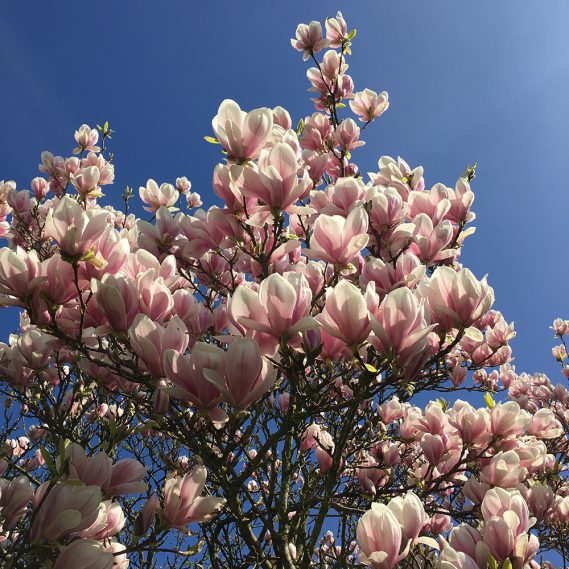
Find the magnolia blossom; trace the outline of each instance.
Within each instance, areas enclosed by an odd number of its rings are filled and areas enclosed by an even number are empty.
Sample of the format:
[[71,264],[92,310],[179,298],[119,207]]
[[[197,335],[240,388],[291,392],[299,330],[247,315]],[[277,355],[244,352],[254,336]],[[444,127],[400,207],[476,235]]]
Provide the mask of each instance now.
[[53,540],[84,530],[89,527],[96,521],[102,499],[101,490],[96,486],[84,486],[64,482],[58,483],[51,488],[49,482],[45,482],[36,492],[34,499],[34,508],[37,508],[30,533],[31,540],[37,543],[40,539]]
[[163,183],[159,186],[153,179],[149,179],[145,187],[141,186],[139,189],[139,194],[142,201],[147,205],[144,209],[150,212],[155,212],[161,207],[172,208],[178,199],[179,197],[179,193],[173,185],[167,183]]
[[276,144],[267,150],[262,152],[259,158],[259,171],[247,167],[243,168],[238,186],[244,196],[260,200],[273,211],[295,211],[291,207],[298,199],[307,194],[312,184],[306,171],[300,181],[297,177],[298,167],[297,156],[289,144],[282,142]]
[[239,338],[232,342],[228,350],[225,354],[225,375],[221,375],[214,369],[203,369],[204,377],[218,389],[229,403],[238,409],[245,409],[259,398],[273,386],[276,376],[276,372],[261,355],[260,349],[254,340],[247,338]]
[[[372,318],[372,327],[375,335],[370,341],[380,353],[388,354],[392,353],[401,367],[416,363],[420,360],[424,360],[429,354],[427,336],[434,326],[427,326],[424,316],[423,307],[408,288],[399,288],[388,293],[382,302],[376,310],[371,311],[376,313]],[[368,293],[368,306],[373,300],[373,295]],[[368,292],[373,291],[373,282],[368,287]]]
[[374,502],[371,507],[362,517],[358,523],[357,530],[357,538],[361,549],[360,558],[362,563],[374,569],[391,569],[402,559],[406,556],[407,550],[400,553],[402,542],[402,527],[395,515],[386,505]]
[[96,259],[92,250],[93,246],[103,233],[107,225],[107,213],[103,210],[90,209],[86,213],[78,202],[67,196],[63,196],[53,210],[49,210],[45,225],[46,233],[56,241],[62,253],[71,258],[78,258],[99,264],[106,264],[104,259]]
[[185,475],[169,478],[166,482],[164,492],[164,503],[163,516],[167,523],[173,527],[181,529],[191,523],[201,523],[213,519],[225,505],[225,499],[212,496],[201,497],[207,478],[207,470],[203,467],[197,467]]
[[315,221],[309,249],[305,249],[304,253],[313,258],[340,265],[347,265],[367,244],[369,239],[367,234],[368,224],[368,217],[363,208],[354,208],[346,218],[338,215],[320,215]]
[[316,21],[312,21],[308,24],[298,24],[296,31],[296,37],[290,40],[293,47],[299,51],[303,51],[303,59],[306,60],[314,53],[318,52],[329,45],[330,41],[322,38],[322,27],[320,22]]
[[172,319],[164,326],[152,322],[148,316],[139,313],[129,330],[129,337],[133,349],[149,371],[157,377],[164,377],[164,370],[162,364],[163,356],[168,349],[174,350],[178,353],[182,353],[188,345],[188,339],[185,326],[181,320],[176,317]]
[[85,569],[113,569],[114,559],[112,552],[108,551],[103,544],[98,541],[87,539],[80,539],[73,542],[62,550],[57,559],[53,569],[67,569],[74,567]]
[[287,273],[283,276],[276,273],[266,278],[261,284],[257,293],[244,286],[239,287],[231,298],[228,305],[228,316],[241,330],[254,338],[265,353],[273,354],[282,339],[294,342],[299,340],[299,333],[318,326],[318,322],[309,315],[312,293],[307,280],[305,276],[299,273]]
[[485,277],[480,281],[476,279],[469,269],[462,269],[455,271],[449,267],[441,266],[436,269],[430,282],[427,294],[427,301],[433,320],[437,322],[441,331],[447,331],[453,328],[469,327],[490,309],[494,300],[494,293],[492,288],[488,286]]
[[371,328],[371,324],[365,300],[361,292],[357,287],[346,280],[341,280],[327,295],[324,309],[318,319],[325,331],[349,345],[355,345],[364,341],[369,335]]
[[75,132],[75,139],[78,145],[73,151],[74,154],[79,154],[84,151],[93,152],[100,152],[100,147],[96,146],[99,136],[97,129],[93,128],[86,124],[82,124]]
[[238,163],[248,159],[253,159],[257,158],[261,149],[270,135],[273,124],[272,112],[268,109],[262,108],[247,112],[241,110],[238,104],[232,100],[226,99],[221,104],[212,122],[212,126],[219,142],[227,152],[229,159]]
[[165,374],[175,387],[169,387],[168,392],[181,399],[190,401],[200,408],[210,409],[216,406],[224,398],[216,386],[205,378],[205,369],[211,372],[215,371],[222,377],[224,376],[225,362],[224,350],[216,346],[199,342],[194,345],[190,356],[181,355],[179,351],[172,349],[165,350],[163,359]]
[[386,111],[389,106],[388,97],[388,93],[384,91],[378,94],[370,89],[365,89],[361,92],[355,93],[354,97],[349,104],[351,109],[359,118],[361,122],[369,122],[377,118]]

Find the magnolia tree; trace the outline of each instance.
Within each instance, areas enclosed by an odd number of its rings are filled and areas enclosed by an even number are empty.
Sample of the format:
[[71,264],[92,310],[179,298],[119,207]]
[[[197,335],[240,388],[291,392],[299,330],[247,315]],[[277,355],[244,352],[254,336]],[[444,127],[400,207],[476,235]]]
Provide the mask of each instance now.
[[379,158],[379,170],[363,177],[352,158],[363,130],[389,107],[387,92],[356,91],[346,63],[354,36],[340,14],[321,23],[299,24],[292,45],[314,64],[307,72],[316,111],[294,127],[284,108],[245,110],[225,99],[211,125],[223,155],[213,174],[213,189],[224,205],[204,210],[186,178],[160,185],[151,179],[139,191],[148,219],[137,219],[128,209],[132,191],[127,188],[124,212],[103,204],[103,188],[114,181],[114,162],[108,150],[111,128],[82,126],[75,132],[76,148],[68,159],[45,151],[30,190],[17,190],[13,181],[1,184],[1,232],[8,245],[0,250],[1,305],[20,308],[20,327],[1,348],[0,370],[4,407],[0,445],[0,554],[4,568],[91,569],[174,567],[235,568],[370,568],[515,569],[569,564],[569,398],[564,340],[569,321],[555,320],[554,330],[562,345],[553,349],[565,375],[556,386],[544,374],[518,374],[510,364],[513,327],[493,306],[493,290],[458,261],[465,239],[471,232],[474,168],[469,167],[452,188],[439,183],[427,188],[422,169],[388,157]]

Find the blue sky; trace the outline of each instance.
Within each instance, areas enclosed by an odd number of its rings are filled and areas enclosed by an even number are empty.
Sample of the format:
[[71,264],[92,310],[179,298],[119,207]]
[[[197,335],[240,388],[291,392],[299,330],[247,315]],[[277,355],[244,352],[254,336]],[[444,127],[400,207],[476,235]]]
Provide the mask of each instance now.
[[[15,179],[20,188],[30,186],[42,150],[67,155],[73,146],[73,131],[83,122],[94,124],[108,119],[116,132],[111,145],[116,155],[116,186],[107,193],[120,194],[127,183],[136,189],[151,176],[161,183],[186,174],[206,203],[212,203],[211,175],[219,150],[202,140],[211,130],[210,121],[222,99],[233,98],[244,108],[284,105],[296,120],[312,112],[303,60],[289,45],[297,23],[326,17],[341,9],[350,26],[358,29],[350,70],[359,91],[365,87],[390,92],[391,109],[364,134],[368,144],[354,156],[364,172],[375,169],[379,155],[403,156],[412,166],[423,164],[428,185],[441,181],[451,186],[467,164],[478,161],[475,207],[478,231],[467,243],[462,260],[480,277],[487,273],[496,293],[496,307],[517,324],[518,336],[514,344],[518,370],[546,370],[556,382],[562,380],[551,357],[552,335],[548,327],[556,315],[569,317],[567,246],[569,119],[567,108],[569,85],[569,4],[564,0],[480,0],[474,3],[449,0],[286,1],[211,2],[127,0],[80,3],[63,0],[59,2],[4,2],[0,22],[0,68],[2,80],[0,115],[0,179]],[[14,324],[7,319],[0,327],[3,337]]]

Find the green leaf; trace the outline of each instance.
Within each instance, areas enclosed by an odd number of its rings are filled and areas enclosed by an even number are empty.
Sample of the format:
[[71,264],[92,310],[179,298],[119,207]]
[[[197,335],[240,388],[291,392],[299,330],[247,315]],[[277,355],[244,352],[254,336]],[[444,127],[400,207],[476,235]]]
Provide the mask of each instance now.
[[437,398],[436,403],[441,407],[443,411],[446,411],[448,408],[449,404],[448,400],[447,402],[444,398]]
[[351,40],[355,38],[357,34],[357,30],[355,29],[353,29],[348,33],[347,38],[349,40]]
[[58,448],[58,453],[61,466],[62,465],[64,464],[65,460],[66,441],[62,438],[59,439]]
[[45,447],[41,446],[39,449],[42,456],[51,474],[56,474],[56,468],[55,463],[49,452]]
[[297,135],[299,135],[303,132],[305,124],[304,119],[301,118],[298,123],[296,130]]
[[368,363],[365,364],[365,369],[369,372],[373,374],[379,373],[378,372],[378,370],[372,365]]
[[484,399],[486,404],[489,409],[493,409],[494,408],[496,403],[495,402],[493,398],[491,393],[487,392],[484,396]]
[[216,138],[209,136],[204,136],[204,140],[209,143],[212,144],[220,144],[218,140]]

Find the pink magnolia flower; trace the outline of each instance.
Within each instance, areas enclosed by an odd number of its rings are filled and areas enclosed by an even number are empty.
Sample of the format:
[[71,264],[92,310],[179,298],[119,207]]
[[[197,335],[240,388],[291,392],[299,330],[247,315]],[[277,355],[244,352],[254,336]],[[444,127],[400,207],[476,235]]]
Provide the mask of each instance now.
[[75,132],[74,136],[78,146],[72,150],[74,154],[79,154],[84,151],[95,152],[95,153],[100,152],[101,148],[96,146],[99,136],[97,129],[93,128],[86,124],[82,124]]
[[494,300],[494,293],[492,288],[488,286],[485,276],[480,282],[476,279],[469,269],[461,269],[457,271],[445,266],[440,266],[435,271],[431,279],[427,295],[427,303],[432,316],[431,321],[438,323],[440,331],[447,331],[453,328],[465,328],[470,326],[490,309]]
[[171,313],[174,303],[172,295],[169,289],[155,268],[151,268],[137,276],[137,284],[140,312],[149,316],[149,318],[155,322],[161,322]]
[[381,469],[377,460],[372,455],[366,455],[364,459],[358,463],[358,467],[356,470],[356,476],[363,489],[374,496],[378,490],[376,489],[382,480],[384,480],[386,474],[384,470]]
[[370,199],[370,206],[369,214],[371,227],[380,235],[387,234],[401,223],[406,215],[406,205],[398,192],[392,188],[385,188],[374,187],[367,192]]
[[[375,335],[369,340],[380,353],[388,355],[393,354],[400,367],[415,366],[426,359],[430,353],[427,336],[435,326],[428,326],[424,317],[423,304],[418,301],[409,288],[397,288],[388,293],[377,309],[372,311],[372,328]],[[368,284],[368,290],[374,288],[374,283]],[[367,295],[369,300],[372,295]]]
[[569,329],[569,320],[564,320],[560,318],[556,318],[553,322],[552,328],[554,331],[556,336],[562,336],[568,333]]
[[411,190],[415,190],[420,191],[424,189],[423,168],[419,166],[413,169],[399,156],[396,160],[388,156],[384,156],[380,158],[378,165],[380,169],[379,173],[371,175],[373,184],[382,186],[395,188],[404,200],[406,201]]
[[445,188],[447,196],[450,202],[451,206],[446,216],[446,218],[455,223],[459,223],[467,221],[471,221],[475,219],[475,214],[470,209],[474,200],[474,192],[471,191],[469,182],[465,178],[461,177],[456,183],[454,191],[450,188]]
[[412,289],[421,281],[425,273],[425,267],[416,256],[409,252],[405,252],[397,258],[395,266],[391,263],[369,256],[365,260],[364,265],[360,273],[359,280],[360,286],[365,288],[370,281],[375,283],[375,292],[379,295],[381,299],[391,290],[404,286],[408,287]]
[[261,149],[270,136],[273,125],[272,110],[264,108],[256,109],[248,113],[241,110],[238,104],[234,101],[226,99],[221,104],[216,115],[212,121],[212,126],[217,138],[221,145],[227,152],[229,160],[240,163],[248,159],[253,159],[257,158]]
[[450,200],[448,198],[448,189],[442,184],[436,184],[429,190],[418,191],[414,190],[410,192],[407,201],[409,208],[409,216],[413,219],[419,215],[424,214],[431,219],[433,225],[435,226],[445,219],[448,212],[451,206]]
[[45,225],[46,234],[56,241],[62,253],[71,258],[78,258],[92,262],[105,263],[103,259],[94,259],[94,255],[91,250],[96,242],[102,235],[107,226],[108,211],[93,208],[85,212],[77,202],[68,196],[64,196],[59,201],[55,209],[49,209]]
[[360,550],[360,561],[373,569],[391,569],[402,559],[406,556],[408,549],[400,554],[402,542],[402,530],[399,521],[394,513],[386,505],[374,502],[371,507],[358,522],[356,534]]
[[162,364],[162,360],[166,351],[171,349],[178,353],[183,353],[188,345],[189,340],[184,323],[177,317],[172,318],[165,326],[155,323],[147,315],[139,314],[135,319],[128,332],[131,345],[135,353],[140,359],[146,369],[156,377],[164,377],[164,370]]
[[458,431],[463,442],[467,444],[472,443],[481,446],[489,440],[491,436],[490,429],[490,418],[487,409],[475,409],[469,404],[463,401],[458,400],[452,407],[449,421]]
[[68,462],[69,474],[69,478],[82,481],[86,486],[98,486],[102,488],[107,486],[110,482],[112,463],[112,459],[104,452],[100,452],[91,456],[87,456],[84,449],[78,443],[70,443],[65,450],[65,458]]
[[303,274],[290,272],[283,275],[274,273],[262,281],[257,293],[245,286],[238,287],[228,303],[228,317],[242,332],[253,337],[258,343],[263,353],[273,355],[281,339],[299,342],[301,332],[319,326],[318,322],[309,315],[312,298],[312,293],[307,280]]
[[503,488],[512,488],[525,479],[528,473],[527,468],[520,466],[520,458],[514,450],[504,452],[501,451],[494,455],[487,466],[484,467],[481,472],[480,481],[485,484],[489,484]]
[[216,371],[222,378],[225,373],[225,352],[219,347],[201,342],[197,342],[194,346],[190,356],[182,355],[176,350],[166,350],[164,354],[164,366],[165,374],[175,387],[167,389],[172,395],[183,400],[190,401],[199,408],[211,409],[223,400],[223,396],[217,388],[212,383],[205,379],[204,374],[205,369]]
[[273,124],[282,127],[286,131],[292,128],[292,120],[290,115],[288,111],[284,108],[280,106],[277,106],[272,109],[273,119]]
[[355,149],[364,145],[365,145],[365,142],[359,140],[360,134],[360,129],[352,119],[348,118],[343,121],[337,128],[334,134],[334,137],[337,144],[343,152],[350,152]]
[[81,538],[94,539],[101,541],[118,534],[122,529],[126,522],[125,516],[119,503],[108,500],[101,503],[99,510],[99,514],[96,520],[91,526],[80,532]]
[[564,432],[563,427],[559,420],[556,417],[552,409],[543,408],[538,410],[533,416],[530,424],[527,430],[528,434],[540,439],[553,439],[561,436]]
[[403,496],[398,496],[390,500],[387,507],[393,512],[401,525],[402,535],[402,544],[409,542],[414,543],[418,538],[421,531],[429,519],[425,512],[421,500],[412,492],[408,492]]
[[190,334],[198,336],[205,333],[210,327],[214,326],[214,317],[211,311],[203,303],[199,301],[193,293],[185,289],[179,289],[174,292],[172,296],[174,305],[174,310],[177,315],[185,324]]
[[111,470],[109,483],[103,489],[108,496],[118,496],[144,492],[147,488],[147,484],[143,482],[145,476],[147,471],[146,467],[137,460],[133,459],[125,458],[117,461],[112,467]]
[[125,458],[118,461],[114,464],[111,458],[103,451],[87,457],[84,449],[76,443],[70,443],[65,450],[65,457],[68,461],[68,479],[81,481],[88,486],[92,485],[100,487],[106,496],[116,496],[143,492],[146,488],[146,484],[142,481],[146,473],[146,467],[136,460]]
[[440,569],[480,569],[478,564],[475,559],[461,551],[458,551],[449,546],[443,547],[443,549],[439,558]]
[[335,448],[335,444],[332,437],[328,431],[321,429],[317,438],[317,443],[314,448],[320,471],[323,474],[327,472],[333,465],[333,456]]
[[289,144],[285,143],[277,143],[269,149],[263,150],[260,155],[258,171],[250,167],[243,167],[241,175],[238,180],[238,187],[244,196],[260,200],[273,211],[294,211],[293,204],[311,189],[312,183],[306,171],[301,179],[297,178],[298,165],[297,156]]
[[206,467],[198,466],[182,477],[180,476],[169,478],[166,482],[164,490],[164,504],[163,515],[166,522],[174,528],[183,529],[190,523],[201,523],[213,519],[225,505],[226,499],[213,496],[200,497],[205,486],[207,475]]
[[546,485],[537,484],[530,487],[527,496],[527,501],[528,507],[532,515],[539,521],[544,521],[553,512],[555,505],[555,495],[551,488]]
[[515,437],[525,433],[532,420],[531,416],[525,411],[520,408],[519,404],[513,401],[498,404],[492,409],[490,414],[491,426],[491,433],[501,437]]
[[30,531],[31,542],[36,542],[43,538],[49,541],[56,540],[69,535],[74,532],[79,532],[91,526],[97,518],[102,499],[101,490],[98,486],[83,486],[72,483],[60,482],[49,488],[50,483],[46,482],[38,488],[34,497],[34,505],[36,512]]
[[21,300],[27,296],[36,283],[35,279],[41,276],[41,263],[35,251],[33,250],[28,252],[18,246],[14,252],[6,247],[0,248],[0,293],[13,296]]
[[389,108],[388,94],[385,90],[379,94],[369,89],[364,89],[364,91],[355,93],[354,98],[349,103],[351,109],[359,118],[361,122],[369,122],[376,119]]
[[415,226],[413,237],[413,241],[409,247],[409,251],[415,254],[424,263],[428,265],[432,265],[443,260],[456,256],[456,251],[453,249],[445,249],[451,242],[453,235],[453,228],[451,223],[447,220],[441,221],[438,225],[434,226],[430,217],[423,213],[419,213],[414,219],[413,222]]
[[106,318],[109,328],[117,332],[127,332],[140,310],[139,305],[138,289],[135,282],[124,276],[117,276],[105,274],[100,282],[93,278],[91,282],[91,289],[94,301],[98,310]]
[[476,560],[476,544],[482,540],[482,536],[477,529],[464,523],[462,523],[451,530],[449,537],[449,545],[458,552],[461,552]]
[[482,528],[483,543],[478,547],[478,558],[483,559],[490,553],[499,564],[510,558],[513,567],[523,567],[535,554],[539,547],[539,543],[535,535],[529,536],[522,528],[520,520],[514,511],[509,510],[504,512],[503,516],[495,516],[485,519]]
[[79,279],[87,281],[92,277],[101,278],[106,274],[118,274],[127,262],[131,249],[128,239],[120,234],[112,225],[107,225],[103,233],[96,243],[93,250],[95,257],[105,261],[104,267],[98,267],[91,263],[85,263],[80,268]]
[[[219,196],[224,202],[226,206],[231,212],[238,213],[243,211],[244,203],[248,209],[254,205],[254,198],[245,198],[239,188],[231,169],[227,164],[217,164],[214,169],[212,186],[215,194]],[[241,173],[242,172],[233,170],[233,173]]]
[[485,520],[495,517],[505,517],[506,512],[511,512],[516,515],[518,524],[514,529],[517,535],[527,531],[536,521],[530,517],[528,506],[525,500],[518,490],[506,489],[497,487],[488,491],[485,496],[481,506],[481,512]]
[[187,179],[188,178],[184,176],[182,177],[176,178],[175,186],[178,191],[179,192],[184,195],[185,195],[189,193],[192,186],[191,182]]
[[371,330],[371,324],[365,300],[359,288],[346,280],[341,280],[335,287],[328,292],[324,309],[318,316],[318,320],[322,325],[325,331],[334,337],[340,339],[348,345],[355,345],[359,344],[367,339]]
[[77,173],[71,175],[70,180],[77,191],[81,196],[88,198],[95,198],[100,197],[103,195],[99,186],[100,174],[100,170],[96,165],[80,169]]
[[366,188],[363,182],[360,178],[346,177],[341,177],[336,180],[334,185],[328,186],[324,191],[316,190],[312,191],[310,195],[311,200],[310,205],[322,214],[331,215],[340,215],[343,217],[347,217],[350,211],[364,204],[367,199],[367,193]]
[[311,21],[310,24],[298,24],[296,31],[296,38],[291,39],[291,45],[297,50],[303,52],[303,58],[305,61],[314,53],[318,52],[329,45],[330,41],[323,39],[322,32],[322,27],[320,22],[316,21]]
[[342,42],[346,39],[347,33],[347,24],[341,12],[338,10],[336,17],[328,17],[325,22],[326,32],[326,36],[330,43],[330,47],[334,48],[338,48],[342,46]]
[[333,127],[330,123],[329,119],[322,113],[315,113],[306,119],[304,128],[300,140],[302,147],[320,153],[327,152],[329,143],[333,140]]
[[29,480],[24,476],[20,476],[10,480],[0,478],[0,513],[3,519],[2,526],[7,530],[11,529],[25,513],[29,504],[33,497],[33,488]]
[[179,193],[173,185],[167,183],[163,183],[159,186],[153,179],[149,179],[145,187],[139,187],[139,194],[142,201],[147,205],[144,209],[150,212],[156,212],[160,207],[173,208],[179,197]]
[[136,531],[137,535],[144,535],[152,527],[157,512],[160,506],[160,502],[158,496],[153,493],[147,500],[136,521]]
[[310,449],[314,449],[321,473],[327,472],[331,467],[333,463],[333,456],[335,445],[332,437],[329,432],[318,424],[312,423],[305,430],[301,437],[300,451],[305,452]]
[[37,200],[43,200],[49,192],[49,187],[48,183],[46,179],[41,177],[35,177],[31,182],[31,187]]
[[223,210],[213,207],[206,212],[203,210],[197,210],[193,216],[186,216],[182,214],[178,214],[176,218],[182,233],[187,238],[187,242],[180,242],[183,256],[192,259],[200,259],[209,249],[215,249],[225,244],[228,236],[236,237],[239,233],[236,223],[235,216],[231,215],[228,210]]
[[105,546],[98,541],[87,539],[80,539],[73,542],[69,545],[63,548],[56,561],[52,569],[68,569],[72,567],[84,569],[113,569],[114,558],[112,552],[106,550]]
[[273,386],[276,376],[276,372],[273,368],[261,355],[259,347],[255,341],[249,338],[238,338],[231,343],[228,350],[225,354],[225,374],[221,375],[214,369],[203,369],[204,378],[214,385],[230,404],[239,409],[244,409],[256,401]]
[[359,207],[352,210],[346,218],[338,215],[319,215],[313,225],[313,232],[310,243],[310,248],[304,249],[304,253],[309,257],[322,260],[333,264],[348,265],[357,254],[367,245],[369,238],[367,234],[368,226],[368,217],[363,208]]

